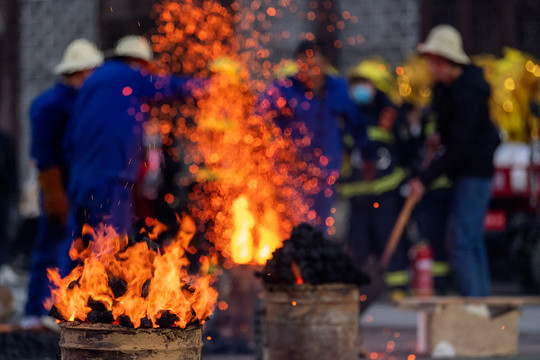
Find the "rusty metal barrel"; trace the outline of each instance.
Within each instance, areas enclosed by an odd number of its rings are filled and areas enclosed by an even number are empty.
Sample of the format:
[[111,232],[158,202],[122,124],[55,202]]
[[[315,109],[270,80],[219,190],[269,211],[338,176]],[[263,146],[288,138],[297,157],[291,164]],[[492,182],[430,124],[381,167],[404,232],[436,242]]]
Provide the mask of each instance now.
[[307,285],[294,286],[283,288],[267,288],[265,292],[264,305],[265,309],[263,331],[263,359],[268,360],[349,360],[358,359],[359,343],[359,292],[357,287],[353,285],[337,284],[328,284],[315,286]]
[[102,324],[92,324],[73,322],[60,323],[61,331],[60,347],[61,347],[61,360],[79,360],[83,359],[102,360],[127,360],[140,359],[163,360],[200,360],[203,343],[202,338],[202,325],[190,325],[184,329],[176,328],[131,329],[116,325]]

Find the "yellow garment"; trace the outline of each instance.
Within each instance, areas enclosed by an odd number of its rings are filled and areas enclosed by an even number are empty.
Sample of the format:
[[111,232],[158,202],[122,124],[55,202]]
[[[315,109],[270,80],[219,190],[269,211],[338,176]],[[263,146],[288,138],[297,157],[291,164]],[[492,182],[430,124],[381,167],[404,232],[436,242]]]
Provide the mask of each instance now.
[[385,283],[390,287],[403,287],[408,285],[409,281],[409,272],[406,270],[402,270],[398,271],[388,272],[384,275]]
[[368,59],[361,62],[349,71],[349,79],[360,78],[366,79],[372,82],[378,90],[388,94],[391,89],[393,80],[389,65],[382,59]]
[[372,181],[359,181],[342,184],[338,189],[339,193],[345,197],[350,197],[368,195],[379,195],[388,191],[396,189],[405,178],[405,171],[400,167],[396,167],[392,173]]

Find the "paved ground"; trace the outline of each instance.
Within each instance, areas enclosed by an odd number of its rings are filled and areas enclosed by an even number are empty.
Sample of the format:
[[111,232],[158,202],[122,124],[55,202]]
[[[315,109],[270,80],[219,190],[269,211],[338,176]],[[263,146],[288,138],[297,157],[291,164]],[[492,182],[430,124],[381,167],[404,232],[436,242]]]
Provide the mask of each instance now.
[[[417,315],[413,312],[400,310],[386,303],[379,303],[373,305],[363,317],[361,335],[363,347],[366,351],[367,359],[406,360],[426,360],[432,358],[416,354],[415,349],[416,332],[415,328]],[[0,360],[54,360],[59,349],[58,345],[59,335],[52,333],[42,332],[38,333],[29,331],[23,332],[14,332],[0,333]],[[520,332],[519,343],[519,354],[512,359],[540,359],[540,307],[525,307],[519,323]],[[256,360],[253,355],[232,355],[203,355],[203,360]]]
[[[432,357],[418,355],[415,350],[416,338],[416,312],[400,310],[387,303],[379,303],[373,305],[363,317],[361,334],[363,347],[366,352],[366,359],[407,360],[428,360]],[[524,359],[531,360],[540,360],[540,306],[523,308],[523,312],[519,322],[520,333],[518,354],[511,359],[517,360]],[[255,360],[255,356],[237,355],[205,355],[202,360]],[[478,358],[476,360],[487,360],[493,358]]]

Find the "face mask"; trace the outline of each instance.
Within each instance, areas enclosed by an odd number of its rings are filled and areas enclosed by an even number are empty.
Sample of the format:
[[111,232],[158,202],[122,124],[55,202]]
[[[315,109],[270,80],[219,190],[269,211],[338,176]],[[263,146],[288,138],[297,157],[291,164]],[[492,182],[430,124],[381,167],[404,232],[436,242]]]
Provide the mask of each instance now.
[[374,96],[374,92],[370,86],[359,84],[360,85],[356,85],[352,86],[351,90],[352,98],[355,103],[359,105],[364,105],[368,104],[372,102]]

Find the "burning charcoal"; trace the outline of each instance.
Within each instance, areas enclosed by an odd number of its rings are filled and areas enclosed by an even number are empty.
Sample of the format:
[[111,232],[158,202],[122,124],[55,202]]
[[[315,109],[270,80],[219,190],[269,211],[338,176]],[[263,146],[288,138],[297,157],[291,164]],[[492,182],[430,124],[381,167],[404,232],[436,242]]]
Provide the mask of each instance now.
[[307,268],[305,268],[301,270],[302,278],[306,283],[315,284],[317,283],[317,274],[313,269]]
[[128,242],[126,246],[126,250],[129,246],[130,247],[136,244],[137,243],[137,239],[133,236],[129,236],[128,238]]
[[142,298],[146,298],[148,296],[149,292],[149,288],[151,281],[151,279],[147,279],[143,284],[142,288],[141,295]]
[[87,319],[90,323],[94,324],[99,322],[99,320],[101,312],[99,312],[95,310],[91,310],[87,315]]
[[367,280],[365,275],[355,267],[351,258],[341,246],[324,238],[321,233],[310,225],[304,223],[294,228],[289,239],[284,241],[282,248],[276,250],[261,272],[256,275],[262,278],[266,284],[286,284],[291,285],[295,284],[295,277],[291,270],[291,264],[296,263],[300,270],[300,274],[304,282],[315,285],[320,284],[341,282],[345,283],[364,284]]
[[154,252],[158,252],[159,248],[160,248],[158,243],[152,240],[148,239],[145,240],[145,241],[147,244],[149,250],[153,250]]
[[161,327],[166,328],[172,327],[174,324],[178,319],[177,315],[174,314],[169,311],[170,310],[160,311],[160,317],[156,320],[156,324]]
[[53,305],[48,313],[48,315],[56,319],[61,321],[65,321],[65,319],[60,313],[55,305]]
[[153,323],[152,323],[151,319],[149,319],[146,315],[145,317],[141,319],[141,323],[140,327],[143,328],[151,328],[153,327]]
[[285,264],[291,264],[294,260],[294,256],[296,251],[295,247],[290,244],[290,243],[283,247],[283,252],[282,252],[280,260]]
[[91,310],[87,315],[87,320],[91,323],[105,323],[109,324],[115,321],[112,313],[112,311],[106,311],[102,312],[94,310]]
[[188,284],[186,284],[182,286],[182,289],[185,290],[190,291],[188,292],[194,293],[196,289],[196,288]]
[[194,293],[196,289],[196,288],[188,284],[184,284],[181,289],[190,293]]
[[112,311],[106,311],[101,314],[100,322],[102,323],[106,323],[108,324],[114,322],[114,315],[113,317]]
[[87,304],[87,306],[94,310],[98,312],[103,312],[107,311],[106,305],[100,301],[97,301],[95,300],[91,297],[89,297]]
[[191,309],[192,317],[190,323],[195,325],[199,325],[200,324],[200,320],[199,320],[195,311],[192,307]]
[[76,286],[80,286],[79,282],[80,278],[78,279],[73,281],[68,285],[68,289],[72,289]]
[[119,325],[129,328],[134,328],[134,325],[128,315],[122,315],[118,317],[119,323]]
[[124,295],[127,290],[127,282],[124,280],[118,277],[110,277],[109,280],[108,284],[112,291],[115,298],[118,298]]

